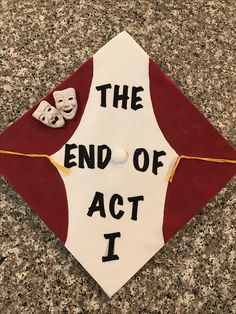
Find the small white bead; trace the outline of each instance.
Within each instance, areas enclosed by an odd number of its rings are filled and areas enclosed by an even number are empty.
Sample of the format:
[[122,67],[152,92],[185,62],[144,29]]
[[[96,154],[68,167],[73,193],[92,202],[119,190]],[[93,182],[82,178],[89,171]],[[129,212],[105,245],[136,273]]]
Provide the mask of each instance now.
[[128,156],[127,152],[122,148],[117,148],[112,151],[112,155],[111,158],[113,162],[118,164],[123,163],[127,160]]

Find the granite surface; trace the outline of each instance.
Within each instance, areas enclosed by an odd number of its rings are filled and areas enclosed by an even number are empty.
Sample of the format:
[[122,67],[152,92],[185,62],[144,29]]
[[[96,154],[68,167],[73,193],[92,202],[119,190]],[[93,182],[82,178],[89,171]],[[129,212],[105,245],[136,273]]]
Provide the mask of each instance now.
[[[235,23],[236,9],[234,0],[214,0],[182,1],[164,0],[155,1],[67,0],[1,0],[0,11],[1,46],[0,111],[1,131],[13,123],[18,117],[90,57],[110,39],[124,29],[128,31],[134,38],[188,96],[211,122],[228,140],[232,145],[236,145],[235,70]],[[235,230],[236,180],[231,181],[225,188],[133,277],[123,288],[110,299],[105,294],[90,276],[37,217],[22,199],[5,180],[1,178],[0,241],[0,313],[74,313],[191,313],[204,313],[225,314],[236,313],[235,296]]]

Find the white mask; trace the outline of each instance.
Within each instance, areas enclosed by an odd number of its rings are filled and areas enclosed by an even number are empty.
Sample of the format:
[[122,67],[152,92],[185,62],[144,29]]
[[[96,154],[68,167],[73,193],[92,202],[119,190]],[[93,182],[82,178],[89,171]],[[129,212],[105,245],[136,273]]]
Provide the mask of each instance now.
[[53,128],[59,128],[63,126],[65,122],[62,116],[58,111],[56,108],[51,105],[46,101],[42,101],[39,105],[37,109],[33,112],[32,116],[46,125]]
[[75,115],[77,110],[77,106],[76,93],[74,88],[69,88],[59,91],[55,91],[54,90],[53,95],[55,102],[56,107],[63,117],[68,120],[73,119]]

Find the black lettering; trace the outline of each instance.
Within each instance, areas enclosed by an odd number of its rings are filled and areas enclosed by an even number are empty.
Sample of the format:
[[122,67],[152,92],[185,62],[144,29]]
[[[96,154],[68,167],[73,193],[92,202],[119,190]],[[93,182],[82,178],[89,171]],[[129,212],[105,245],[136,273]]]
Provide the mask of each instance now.
[[[106,145],[99,145],[98,148],[98,158],[97,165],[100,169],[104,169],[107,165],[109,162],[111,158],[111,149]],[[106,154],[104,159],[103,152],[106,151]]]
[[94,212],[98,211],[100,212],[100,216],[105,218],[106,217],[104,203],[104,197],[103,193],[97,192],[96,191],[94,198],[90,207],[89,208],[87,215],[91,217],[92,216]]
[[104,238],[109,240],[108,247],[108,251],[107,256],[103,256],[102,259],[103,263],[104,262],[115,260],[119,260],[119,256],[115,254],[114,255],[114,250],[115,240],[116,238],[120,238],[121,236],[120,232],[114,232],[116,233],[104,234]]
[[137,96],[137,93],[144,90],[143,87],[140,86],[138,87],[133,86],[132,89],[131,103],[131,107],[133,110],[137,110],[143,108],[143,105],[139,103],[140,104],[136,103],[140,101],[143,99],[139,96]]
[[127,100],[129,99],[128,94],[128,87],[127,85],[123,85],[123,92],[124,93],[120,94],[119,93],[120,86],[119,85],[115,85],[114,87],[114,91],[113,106],[117,108],[118,108],[118,101],[121,100],[122,102],[122,107],[123,109],[127,109]]
[[124,215],[124,211],[123,210],[119,210],[117,214],[115,212],[115,205],[116,201],[119,205],[123,205],[123,200],[122,196],[118,194],[114,194],[111,198],[110,200],[109,207],[110,212],[113,218],[119,219]]
[[73,149],[77,148],[77,145],[73,144],[66,144],[65,147],[64,165],[67,168],[69,168],[73,167],[77,165],[76,162],[70,160],[73,159],[76,157],[74,154],[70,154],[70,151]]
[[99,91],[101,91],[101,104],[100,106],[102,107],[106,107],[107,106],[106,101],[107,89],[111,89],[111,85],[109,82],[108,84],[100,85],[101,86],[96,86],[96,89]]
[[159,158],[160,156],[164,156],[166,155],[165,151],[159,151],[159,152],[155,150],[154,149],[153,164],[152,171],[156,176],[158,173],[158,169],[159,167],[163,167],[163,164],[160,160],[159,162]]
[[[149,156],[147,151],[143,148],[139,148],[137,149],[136,149],[134,154],[133,161],[134,166],[136,170],[143,172],[144,172],[148,169],[149,163]],[[143,155],[143,166],[141,167],[139,162],[139,158],[142,153]]]
[[143,195],[138,196],[128,197],[128,201],[131,202],[132,202],[132,212],[131,219],[136,221],[137,220],[137,216],[138,210],[139,201],[143,201],[144,199]]
[[87,146],[81,145],[78,146],[79,154],[79,162],[78,167],[81,168],[85,168],[84,161],[86,161],[87,167],[92,169],[95,168],[95,146],[93,145],[89,145],[89,154],[86,147]]

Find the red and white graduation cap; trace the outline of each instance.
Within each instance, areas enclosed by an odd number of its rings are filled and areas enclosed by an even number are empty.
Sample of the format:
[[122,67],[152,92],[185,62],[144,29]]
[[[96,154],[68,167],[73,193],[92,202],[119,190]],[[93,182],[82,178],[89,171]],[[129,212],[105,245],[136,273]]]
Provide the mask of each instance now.
[[74,73],[1,134],[1,172],[37,214],[49,227],[74,256],[99,284],[108,296],[112,296],[233,177],[236,171],[236,152],[208,121],[126,32],[122,32],[103,47]]

